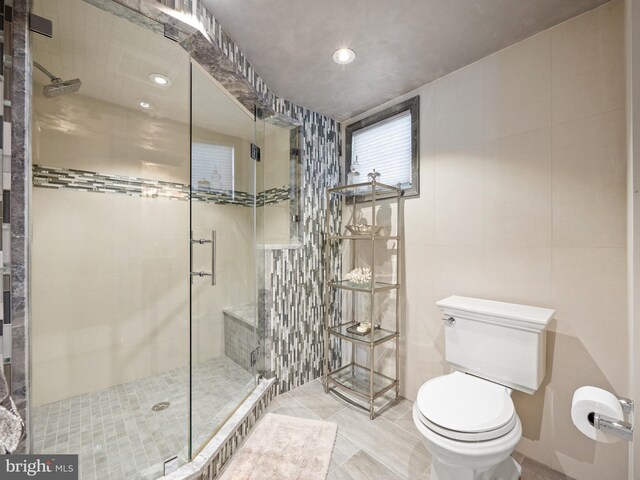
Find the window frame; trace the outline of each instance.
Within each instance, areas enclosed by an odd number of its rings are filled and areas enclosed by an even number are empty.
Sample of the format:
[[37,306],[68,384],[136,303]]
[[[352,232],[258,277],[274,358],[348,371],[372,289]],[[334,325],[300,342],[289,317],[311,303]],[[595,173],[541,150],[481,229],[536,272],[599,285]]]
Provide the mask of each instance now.
[[[345,130],[346,143],[345,160],[345,167],[344,178],[347,179],[351,166],[353,134],[359,130],[370,126],[406,111],[410,111],[411,121],[411,177],[410,186],[404,189],[404,197],[415,197],[419,196],[420,190],[419,185],[420,173],[419,169],[420,165],[419,156],[419,116],[420,95],[417,95],[409,99],[387,108],[381,111],[368,116],[363,119],[348,125]],[[365,175],[370,172],[360,172],[361,175]]]

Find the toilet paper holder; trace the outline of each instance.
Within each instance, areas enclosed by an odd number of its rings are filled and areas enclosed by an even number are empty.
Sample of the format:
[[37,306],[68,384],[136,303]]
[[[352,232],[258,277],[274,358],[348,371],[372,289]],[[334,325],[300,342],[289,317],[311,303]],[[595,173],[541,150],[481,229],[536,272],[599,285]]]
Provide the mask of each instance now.
[[[629,442],[633,440],[633,425],[627,421],[619,420],[592,411],[588,416],[589,421],[595,428],[623,439]],[[633,400],[619,396],[618,401],[620,402],[623,412],[629,414],[633,412],[634,406]]]

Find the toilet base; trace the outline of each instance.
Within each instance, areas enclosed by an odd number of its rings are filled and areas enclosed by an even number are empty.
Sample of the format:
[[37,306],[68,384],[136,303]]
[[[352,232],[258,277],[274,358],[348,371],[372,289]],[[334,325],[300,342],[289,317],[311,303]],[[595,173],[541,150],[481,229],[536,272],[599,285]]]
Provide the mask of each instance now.
[[431,471],[431,480],[519,480],[521,473],[521,467],[510,455],[498,465],[487,469],[473,469],[457,465],[447,464],[436,458],[433,457]]

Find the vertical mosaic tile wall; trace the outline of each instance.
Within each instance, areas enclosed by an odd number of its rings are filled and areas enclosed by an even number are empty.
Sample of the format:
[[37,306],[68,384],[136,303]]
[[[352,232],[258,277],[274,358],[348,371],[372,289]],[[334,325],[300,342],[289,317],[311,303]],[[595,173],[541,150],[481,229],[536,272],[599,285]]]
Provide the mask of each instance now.
[[[326,216],[325,199],[326,188],[337,185],[340,177],[338,150],[339,124],[331,119],[279,99],[276,104],[276,111],[302,122],[303,149],[301,156],[303,179],[301,189],[302,215],[302,248],[265,250],[265,288],[264,292],[266,353],[265,366],[268,374],[275,375],[279,393],[281,393],[321,376],[324,353],[323,324],[323,286],[328,273],[324,271],[323,236]],[[340,342],[334,341],[330,347],[332,365],[337,366],[340,361]],[[332,266],[333,273],[339,272],[341,267],[338,258]],[[334,304],[340,306],[339,293],[335,293]]]

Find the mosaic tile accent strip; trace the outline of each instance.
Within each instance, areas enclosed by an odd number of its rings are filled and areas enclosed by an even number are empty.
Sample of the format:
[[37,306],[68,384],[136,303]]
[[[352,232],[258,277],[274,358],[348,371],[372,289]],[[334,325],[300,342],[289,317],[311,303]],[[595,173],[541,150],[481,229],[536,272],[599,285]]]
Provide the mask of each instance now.
[[259,192],[257,196],[256,202],[258,206],[273,204],[288,200],[291,198],[290,189],[288,186],[282,186],[269,189],[263,192]]
[[[125,479],[152,480],[163,475],[163,462],[177,454],[182,465],[187,463],[189,380],[189,368],[181,368],[157,375],[33,408],[32,414],[33,430],[33,453],[79,453],[80,473],[83,480],[120,480]],[[196,365],[193,371],[193,408],[194,446],[202,445],[235,409],[239,402],[255,388],[255,378],[226,356],[220,356]],[[171,402],[168,409],[156,412],[152,411],[152,405],[162,401]]]
[[[99,173],[92,171],[33,165],[33,187],[59,189],[63,188],[86,192],[118,194],[133,196],[188,201],[190,193],[188,185],[177,183],[141,178]],[[248,192],[208,189],[197,189],[193,195],[194,200],[210,203],[253,207],[255,201],[259,205],[267,205],[289,199],[289,187],[283,186],[258,193],[257,198]]]
[[33,187],[57,189],[65,188],[85,192],[124,194],[131,196],[150,197],[159,197],[186,201],[189,197],[189,189],[182,184],[132,177],[106,174],[90,171],[43,166],[33,164]]

